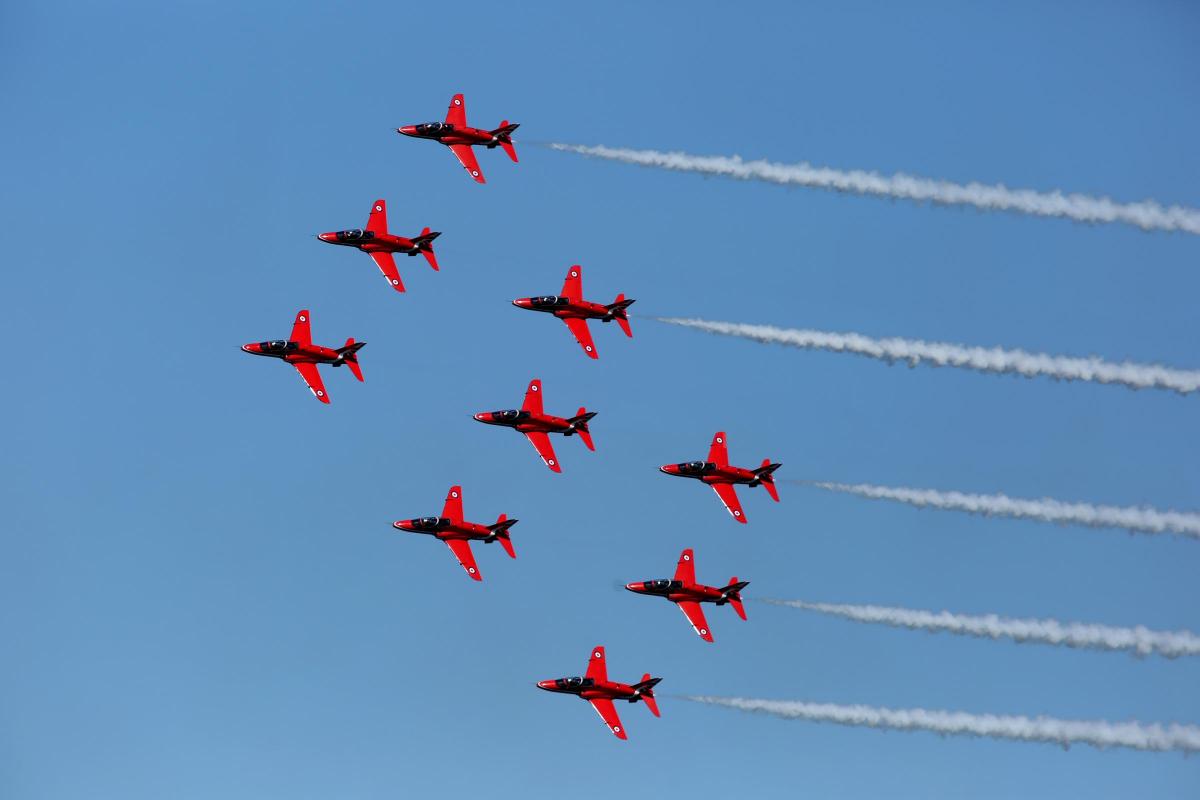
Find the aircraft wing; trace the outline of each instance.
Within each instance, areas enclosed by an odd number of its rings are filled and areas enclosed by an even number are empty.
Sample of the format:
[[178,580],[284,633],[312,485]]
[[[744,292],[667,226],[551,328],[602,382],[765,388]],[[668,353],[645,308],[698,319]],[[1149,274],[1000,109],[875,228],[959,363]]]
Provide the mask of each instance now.
[[743,512],[733,484],[725,483],[713,483],[712,487],[727,509],[739,523],[746,523],[746,519]]
[[598,355],[594,346],[587,320],[578,318],[564,318],[564,322],[570,330],[587,355],[593,359],[597,359]]
[[674,576],[674,580],[681,581],[690,584],[695,584],[694,552],[689,548],[682,551],[680,556]]
[[547,433],[539,431],[533,431],[525,434],[528,439],[544,462],[552,471],[561,473],[561,468],[557,461],[555,453]]
[[596,698],[589,701],[604,722],[616,737],[623,740],[628,739],[615,708],[612,700],[607,698]]
[[318,400],[326,404],[330,403],[325,390],[317,365],[313,363],[295,363],[293,365],[298,371],[310,390]]
[[449,105],[445,123],[459,127],[466,127],[466,119],[464,95],[460,93],[453,96]]
[[725,432],[717,432],[713,438],[707,460],[719,466],[728,466],[727,440]]
[[449,539],[445,541],[460,565],[464,568],[472,579],[478,581],[483,580],[476,564],[469,542],[465,540],[455,539]]
[[481,171],[475,155],[471,146],[462,144],[457,144],[453,145],[447,145],[475,181],[482,184],[486,182]]
[[384,199],[377,199],[373,205],[369,217],[367,226],[367,230],[377,233],[387,233],[387,227],[386,202]]
[[605,651],[603,646],[596,646],[592,650],[585,676],[593,679],[597,681],[607,681],[607,675]]
[[463,522],[463,510],[461,486],[451,486],[446,497],[442,516],[450,519],[453,523],[457,524]]
[[522,410],[531,412],[539,415],[543,414],[542,387],[541,380],[536,378],[531,381],[528,387],[523,401]]
[[405,290],[400,278],[393,254],[389,252],[371,252],[370,255],[384,276],[396,291],[400,292],[404,292]]
[[677,604],[694,629],[701,638],[708,642],[713,642],[713,638],[709,630],[702,608],[698,602],[684,600],[686,601],[679,601]]
[[309,310],[305,309],[299,311],[296,316],[290,337],[290,340],[303,345],[308,345],[312,344],[310,315]]
[[577,300],[582,300],[581,273],[581,267],[578,265],[572,265],[568,272],[562,289],[561,296],[565,296]]

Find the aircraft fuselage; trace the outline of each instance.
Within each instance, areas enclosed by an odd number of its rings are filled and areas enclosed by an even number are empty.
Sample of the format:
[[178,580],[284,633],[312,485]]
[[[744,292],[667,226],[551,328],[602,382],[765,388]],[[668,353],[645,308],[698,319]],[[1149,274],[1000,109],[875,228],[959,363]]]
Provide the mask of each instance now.
[[482,540],[487,541],[495,538],[495,532],[487,526],[464,521],[457,523],[446,517],[427,517],[396,521],[392,525],[397,529],[414,533],[431,535],[441,540]]
[[580,299],[570,298],[562,296],[540,296],[513,300],[512,304],[518,308],[552,314],[561,319],[597,319],[607,322],[615,318],[611,309],[603,305]]
[[550,415],[538,414],[523,410],[506,410],[493,412],[483,412],[474,415],[474,419],[485,424],[494,425],[512,428],[522,433],[540,432],[549,433],[561,433],[568,436],[575,434],[577,430],[570,420]]
[[696,462],[663,465],[659,471],[672,476],[696,479],[706,484],[744,484],[756,487],[762,480],[760,476],[751,470],[733,466],[721,466],[711,462]]
[[353,247],[367,253],[378,252],[401,252],[414,256],[421,252],[420,246],[413,240],[406,237],[360,229],[321,233],[316,237],[324,242],[336,245]]
[[633,686],[617,682],[597,680],[579,676],[538,681],[537,688],[556,693],[573,694],[585,700],[601,699],[637,701],[642,694]]
[[640,594],[662,597],[676,603],[684,601],[705,602],[710,602],[722,605],[728,602],[728,597],[722,589],[705,585],[689,583],[672,579],[660,579],[638,582],[633,582],[626,584],[625,589]]
[[243,345],[241,349],[245,352],[254,355],[277,358],[293,364],[301,363],[328,364],[339,366],[343,363],[345,354],[332,349],[317,345],[306,345],[292,341],[277,340]]
[[431,122],[422,124],[404,126],[397,128],[397,132],[410,137],[434,140],[446,145],[484,145],[490,148],[494,148],[500,144],[500,139],[490,131],[467,126],[461,126],[448,123]]

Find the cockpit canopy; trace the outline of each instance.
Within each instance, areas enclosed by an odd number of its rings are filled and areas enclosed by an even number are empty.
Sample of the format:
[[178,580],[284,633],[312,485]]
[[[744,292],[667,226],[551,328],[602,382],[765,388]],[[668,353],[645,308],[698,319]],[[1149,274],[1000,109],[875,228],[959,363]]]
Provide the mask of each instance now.
[[552,296],[540,296],[531,298],[531,301],[534,306],[543,306],[568,305],[570,301],[568,297]]
[[260,342],[260,349],[264,352],[284,352],[297,349],[298,346],[296,342],[280,340],[274,341]]
[[515,421],[529,417],[529,412],[509,409],[511,410],[506,410],[494,412],[494,416],[497,420],[504,421]]
[[573,688],[580,688],[594,685],[594,680],[591,678],[585,678],[577,676],[572,677],[557,679],[556,682],[560,687]]
[[414,520],[414,526],[422,529],[431,530],[441,527],[448,527],[450,523],[450,519],[437,517],[424,517]]
[[676,590],[682,588],[682,582],[666,579],[649,580],[644,582],[644,586],[648,589],[654,591],[663,591]]
[[446,132],[453,130],[453,125],[449,123],[435,122],[428,122],[430,123],[419,124],[415,126],[416,130],[418,134],[427,133],[432,133],[434,134]]
[[693,461],[678,464],[677,466],[680,471],[685,473],[696,474],[712,471],[716,465],[710,462]]
[[337,238],[342,241],[357,241],[365,239],[371,239],[375,237],[375,233],[373,231],[358,229],[337,232]]

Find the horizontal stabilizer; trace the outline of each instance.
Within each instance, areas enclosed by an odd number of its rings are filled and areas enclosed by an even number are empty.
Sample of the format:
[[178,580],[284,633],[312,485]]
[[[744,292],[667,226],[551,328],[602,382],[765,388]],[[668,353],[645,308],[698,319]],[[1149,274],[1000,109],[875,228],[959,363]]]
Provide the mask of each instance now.
[[773,463],[768,459],[764,459],[761,466],[754,471],[755,473],[757,482],[761,483],[775,502],[779,502],[779,497],[773,474],[782,465],[779,463]]
[[737,576],[732,576],[728,585],[722,589],[725,598],[742,620],[747,620],[740,592],[750,583],[747,581],[738,581]]
[[488,526],[492,534],[486,541],[490,542],[498,539],[510,558],[516,558],[515,551],[508,530],[519,521],[516,519],[508,519],[505,514],[501,514],[497,520],[493,525]]
[[511,137],[512,132],[518,128],[519,124],[510,124],[507,120],[503,120],[499,128],[491,132],[514,163],[518,163],[518,158]]
[[608,315],[604,319],[606,322],[612,319],[616,320],[626,336],[632,338],[632,333],[626,309],[636,301],[633,299],[626,299],[623,294],[619,294],[613,303],[607,306]]
[[633,687],[637,693],[634,700],[639,699],[645,703],[653,715],[657,717],[661,716],[654,694],[653,689],[662,679],[660,678],[653,678],[649,673],[645,673],[642,680]]
[[336,364],[344,363],[349,367],[351,371],[360,382],[364,381],[357,355],[358,350],[365,346],[366,342],[357,342],[352,338],[348,338],[345,345],[337,350],[340,360]]
[[432,245],[432,241],[442,234],[440,232],[432,231],[429,227],[425,227],[422,231],[420,235],[413,240],[420,253],[425,257],[431,268],[435,271],[440,271]]
[[581,407],[576,416],[567,421],[573,426],[567,433],[578,433],[581,439],[589,450],[595,451],[594,444],[591,437],[588,423],[598,412],[588,412],[585,407]]

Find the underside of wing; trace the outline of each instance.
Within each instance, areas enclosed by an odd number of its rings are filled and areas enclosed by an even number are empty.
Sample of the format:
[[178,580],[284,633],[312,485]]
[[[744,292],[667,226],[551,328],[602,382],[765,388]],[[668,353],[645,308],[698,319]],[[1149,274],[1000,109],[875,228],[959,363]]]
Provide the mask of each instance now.
[[555,453],[547,433],[538,431],[526,433],[526,436],[546,465],[554,472],[561,472],[561,468],[557,461]]
[[376,200],[369,215],[367,230],[377,233],[383,234],[387,234],[387,225],[386,202],[383,198]]
[[442,516],[451,520],[453,523],[458,524],[463,521],[463,507],[461,486],[456,485],[450,488],[447,495],[443,509]]
[[543,414],[542,385],[540,379],[534,378],[530,383],[525,394],[522,407],[522,410],[530,412],[539,415]]
[[310,312],[306,309],[298,312],[296,316],[290,337],[290,340],[298,343],[302,345],[307,345],[312,344]]
[[612,700],[604,698],[590,700],[591,705],[597,712],[601,718],[615,736],[620,739],[625,740],[627,737],[615,708]]
[[722,431],[715,434],[711,444],[707,460],[719,466],[727,466],[729,462],[727,448],[727,440],[725,432]]
[[713,489],[734,519],[740,523],[746,523],[746,519],[741,507],[735,488],[732,484],[724,483],[711,484]]
[[388,282],[397,292],[404,292],[405,290],[400,278],[393,254],[388,252],[372,252],[370,255]]
[[566,318],[563,320],[585,352],[591,359],[597,359],[598,355],[594,346],[587,320],[578,318]]
[[702,609],[699,603],[694,601],[680,601],[677,604],[696,632],[701,638],[708,642],[713,642],[713,638],[710,631]]
[[473,150],[471,146],[462,144],[456,144],[454,145],[449,145],[449,148],[474,180],[479,183],[486,183]]
[[581,266],[577,265],[573,265],[569,269],[565,279],[561,295],[576,300],[582,300],[581,271]]
[[478,569],[471,549],[468,541],[456,539],[446,540],[447,545],[454,555],[460,565],[464,568],[471,578],[477,581],[481,581],[482,577]]
[[680,581],[690,584],[695,584],[695,578],[694,555],[692,548],[683,550],[677,563],[677,568],[674,575],[674,580]]
[[317,365],[313,363],[297,363],[293,365],[298,371],[310,390],[318,400],[329,405],[330,401],[324,387]]
[[466,127],[465,99],[463,94],[457,94],[452,97],[449,106],[445,122],[456,127]]
[[596,681],[607,681],[607,674],[605,650],[603,646],[597,646],[592,649],[589,659],[588,665],[585,676]]

